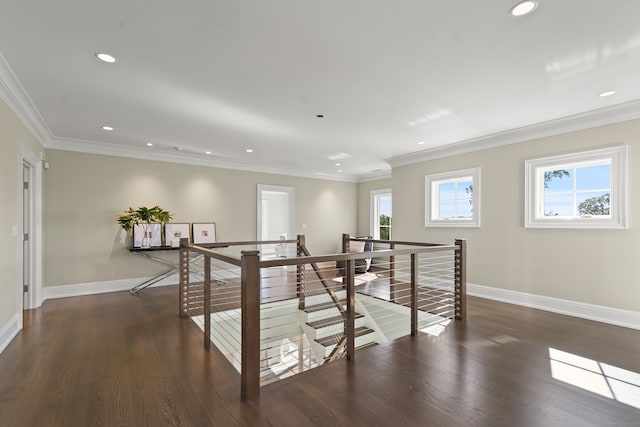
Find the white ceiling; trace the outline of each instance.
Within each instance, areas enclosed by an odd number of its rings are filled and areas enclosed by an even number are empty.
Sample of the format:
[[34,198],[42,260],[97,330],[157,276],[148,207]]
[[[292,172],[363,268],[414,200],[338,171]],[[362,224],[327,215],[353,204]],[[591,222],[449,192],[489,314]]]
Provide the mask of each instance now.
[[[542,0],[533,14],[517,19],[507,13],[516,0],[408,0],[290,1],[142,0],[3,0],[0,15],[0,52],[30,100],[33,121],[39,121],[47,147],[184,157],[206,163],[236,165],[348,180],[391,169],[388,160],[454,143],[478,141],[485,137],[592,111],[610,111],[613,106],[633,107],[640,117],[640,0]],[[113,64],[100,63],[93,54],[102,51],[115,55],[119,60]],[[604,99],[597,94],[612,89],[617,93]],[[112,133],[100,129],[102,124],[114,126]]]

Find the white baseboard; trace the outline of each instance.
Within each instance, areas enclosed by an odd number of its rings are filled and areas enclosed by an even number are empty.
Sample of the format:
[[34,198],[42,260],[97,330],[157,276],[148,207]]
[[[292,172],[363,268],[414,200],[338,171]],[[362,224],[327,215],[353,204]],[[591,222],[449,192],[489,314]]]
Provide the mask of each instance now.
[[467,283],[467,295],[529,307],[552,312],[601,322],[636,329],[640,329],[640,312],[632,311],[597,305],[550,297],[474,284]]
[[[95,294],[123,291],[129,290],[151,278],[147,277],[142,277],[144,278],[125,279],[110,281],[96,282],[56,286],[44,287],[44,293],[45,300]],[[150,287],[173,285],[177,284],[179,280],[177,274],[168,277]]]
[[20,331],[22,328],[22,317],[21,319],[22,313],[16,313],[0,330],[0,355]]
[[[468,283],[467,288],[468,295],[529,307],[562,314],[606,323],[640,330],[640,312],[620,309],[544,296],[516,291]],[[53,299],[121,291],[130,289],[150,278],[135,278],[101,282],[45,287],[44,292],[45,299]],[[19,322],[20,318],[17,314],[0,332],[0,351],[11,341],[21,328]],[[153,287],[178,284],[178,275],[173,275],[151,286]]]

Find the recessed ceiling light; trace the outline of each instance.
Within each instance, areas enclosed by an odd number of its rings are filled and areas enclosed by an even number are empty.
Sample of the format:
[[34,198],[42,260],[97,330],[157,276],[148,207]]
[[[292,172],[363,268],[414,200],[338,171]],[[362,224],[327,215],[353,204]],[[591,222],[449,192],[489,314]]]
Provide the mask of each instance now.
[[335,166],[341,166],[341,163],[335,163]]
[[96,53],[95,56],[100,60],[107,63],[112,63],[116,62],[116,58],[113,56],[109,54],[105,53]]
[[251,153],[255,150],[251,149],[246,149],[245,151],[248,153]]
[[617,92],[613,90],[609,90],[611,91],[606,91],[599,94],[600,97],[607,97],[615,94]]
[[425,143],[425,141],[420,141],[416,143],[419,145],[424,145]]
[[210,155],[211,155],[212,152],[210,151],[206,151],[205,154]]
[[153,143],[149,143],[151,142],[145,144],[150,147],[153,146]]
[[113,127],[109,126],[105,126],[107,125],[101,127],[102,130],[110,131],[113,131],[114,129]]
[[341,168],[340,170],[338,170],[339,173],[343,173],[342,172]]
[[510,10],[510,14],[515,17],[518,17],[526,15],[534,11],[538,7],[538,3],[539,2],[535,1],[528,0],[520,2],[514,6]]

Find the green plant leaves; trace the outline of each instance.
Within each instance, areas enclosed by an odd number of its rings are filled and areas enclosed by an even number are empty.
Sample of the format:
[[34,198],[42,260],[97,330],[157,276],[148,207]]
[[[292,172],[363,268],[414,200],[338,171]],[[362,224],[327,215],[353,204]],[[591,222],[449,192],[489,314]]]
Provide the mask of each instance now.
[[130,208],[118,216],[117,219],[118,224],[126,231],[130,231],[134,226],[139,224],[160,223],[164,224],[170,222],[172,218],[172,214],[169,212],[164,210],[158,206],[151,207],[153,208],[141,207],[136,209]]

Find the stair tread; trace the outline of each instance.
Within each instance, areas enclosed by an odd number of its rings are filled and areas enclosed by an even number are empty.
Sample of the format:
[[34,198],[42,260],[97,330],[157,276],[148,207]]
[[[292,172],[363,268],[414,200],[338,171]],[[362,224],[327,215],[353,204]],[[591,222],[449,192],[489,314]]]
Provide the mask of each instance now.
[[[304,310],[306,313],[310,313],[327,309],[332,308],[337,308],[336,304],[332,301],[330,301],[323,303],[314,305],[310,305],[306,306]],[[340,304],[344,305],[346,304],[346,300],[340,300]]]
[[[343,336],[330,336],[328,337],[321,338],[314,340],[322,345],[326,347],[337,344]],[[359,327],[355,329],[355,337],[359,337],[375,332],[375,331],[367,327],[363,326],[364,327]]]
[[[314,329],[319,329],[323,327],[329,326],[342,323],[346,314],[339,316],[335,316],[330,318],[322,319],[316,321],[310,322],[306,322],[307,325]],[[356,319],[365,317],[361,314],[355,312],[354,317]]]

